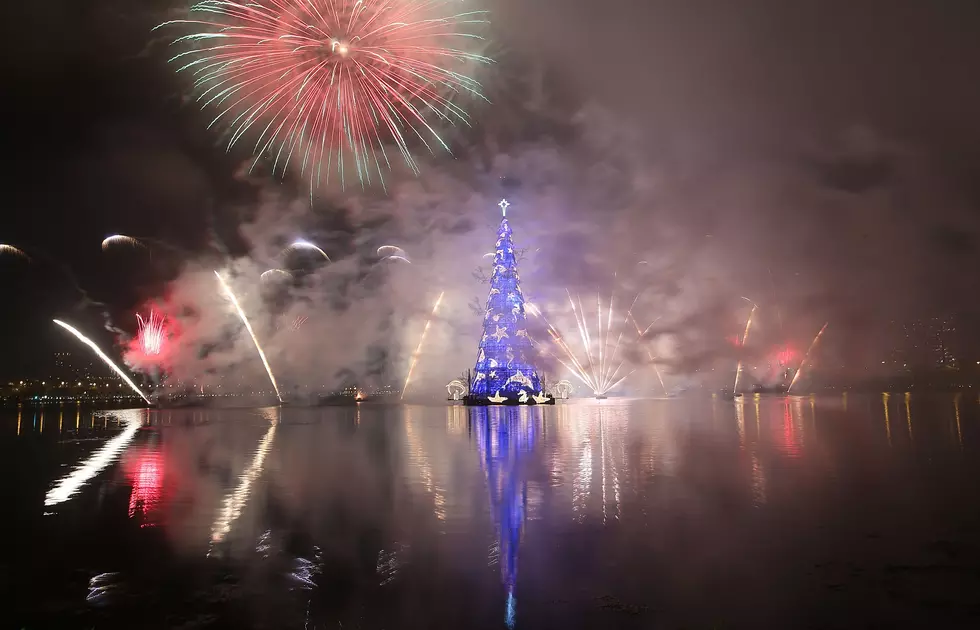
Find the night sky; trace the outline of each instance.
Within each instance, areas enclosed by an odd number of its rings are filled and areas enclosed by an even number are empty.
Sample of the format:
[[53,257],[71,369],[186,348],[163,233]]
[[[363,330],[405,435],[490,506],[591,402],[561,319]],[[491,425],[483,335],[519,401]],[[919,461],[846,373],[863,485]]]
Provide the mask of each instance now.
[[[13,376],[70,343],[49,319],[64,316],[111,345],[110,325],[133,332],[132,311],[146,300],[178,289],[189,262],[245,258],[266,262],[266,251],[301,233],[328,243],[347,279],[323,302],[337,318],[353,317],[349,303],[384,287],[349,288],[362,254],[391,238],[432,266],[474,268],[481,262],[457,257],[491,247],[497,198],[513,198],[516,238],[541,253],[524,282],[589,289],[630,261],[656,256],[657,278],[638,279],[671,314],[662,334],[716,333],[741,316],[725,307],[745,293],[797,324],[782,333],[802,341],[828,320],[842,364],[880,352],[882,322],[953,312],[968,322],[977,309],[980,220],[980,4],[973,0],[931,2],[731,1],[548,0],[490,2],[494,67],[483,76],[492,104],[473,106],[475,128],[454,134],[453,155],[427,158],[417,179],[395,173],[388,190],[322,190],[311,204],[302,180],[242,174],[248,150],[225,151],[219,135],[205,128],[208,120],[188,98],[187,83],[167,66],[168,41],[149,29],[187,7],[157,2],[90,2],[17,3],[8,7],[3,29],[5,94],[4,211],[0,240],[29,250],[33,263],[1,257],[4,376]],[[101,239],[114,232],[151,237],[171,245],[151,254],[100,250]],[[693,341],[673,368],[682,371],[713,350]],[[328,316],[317,338],[328,355],[335,323]],[[475,337],[462,335],[466,358],[476,346]],[[335,372],[354,359],[338,358],[327,371]],[[409,310],[423,313],[430,302],[421,298]],[[391,297],[386,307],[397,313],[404,304]],[[430,276],[410,280],[425,288]]]

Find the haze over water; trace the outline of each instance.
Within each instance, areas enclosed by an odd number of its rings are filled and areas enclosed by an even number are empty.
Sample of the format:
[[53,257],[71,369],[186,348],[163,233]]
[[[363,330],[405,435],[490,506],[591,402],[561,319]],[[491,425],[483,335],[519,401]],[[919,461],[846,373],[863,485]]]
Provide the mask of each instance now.
[[85,412],[73,406],[0,410],[0,479],[5,547],[0,566],[8,604],[0,614],[2,627],[195,628],[407,628],[896,627],[967,627],[980,621],[975,595],[980,585],[976,480],[980,477],[980,409],[975,395],[933,396],[747,398],[743,403],[719,400],[582,400],[547,408],[379,407]]

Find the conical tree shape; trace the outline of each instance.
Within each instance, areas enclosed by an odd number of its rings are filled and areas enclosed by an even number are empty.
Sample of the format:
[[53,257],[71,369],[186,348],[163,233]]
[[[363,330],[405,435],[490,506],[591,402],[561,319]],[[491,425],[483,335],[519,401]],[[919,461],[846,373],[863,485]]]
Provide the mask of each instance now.
[[[505,215],[498,229],[492,274],[482,337],[471,386],[471,395],[481,397],[501,396],[511,400],[519,400],[537,394],[542,389],[537,371],[531,362],[534,354],[526,323],[525,302],[521,289],[512,237],[512,231]],[[506,209],[506,202],[501,202],[502,208]]]

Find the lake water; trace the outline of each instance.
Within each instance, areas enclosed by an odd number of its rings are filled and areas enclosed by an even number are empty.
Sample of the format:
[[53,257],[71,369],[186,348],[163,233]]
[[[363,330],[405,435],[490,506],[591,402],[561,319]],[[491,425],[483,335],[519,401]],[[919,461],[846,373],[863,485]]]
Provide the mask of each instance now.
[[433,406],[86,412],[72,405],[0,410],[0,490],[4,552],[0,556],[1,628],[379,628],[727,628],[980,627],[980,458],[980,409],[976,395],[924,397],[888,396],[714,400],[635,400],[575,401],[549,408],[473,408]]

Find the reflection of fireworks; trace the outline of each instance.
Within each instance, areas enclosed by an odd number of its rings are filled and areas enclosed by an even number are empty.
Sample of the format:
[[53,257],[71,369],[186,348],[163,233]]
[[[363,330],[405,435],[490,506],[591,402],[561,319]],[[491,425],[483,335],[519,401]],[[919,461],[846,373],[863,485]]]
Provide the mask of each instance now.
[[828,321],[822,327],[813,340],[806,353],[800,366],[787,389],[787,393],[789,393],[805,367],[812,351],[813,351],[829,323]]
[[0,243],[0,254],[8,254],[21,257],[26,259],[30,259],[23,250],[12,245]]
[[249,498],[251,486],[260,476],[264,467],[264,460],[271,449],[274,440],[276,428],[278,424],[278,417],[266,412],[265,415],[270,418],[270,425],[258,446],[249,465],[239,477],[239,482],[235,490],[225,496],[221,509],[211,529],[211,543],[221,543],[230,532],[233,524],[241,514]]
[[[119,420],[126,420],[126,428],[119,434],[114,437],[59,481],[45,496],[45,506],[52,506],[63,502],[69,499],[88,481],[113,462],[127,445],[135,436],[142,425],[143,411],[130,410],[117,413]],[[69,326],[55,320],[59,324],[71,331],[88,343],[79,333]]]
[[104,251],[115,245],[128,245],[132,247],[142,247],[143,243],[136,238],[120,234],[116,234],[108,237],[103,240],[101,246]]
[[432,320],[436,313],[440,305],[444,295],[444,291],[439,294],[436,301],[422,332],[418,345],[412,357],[409,369],[402,392],[401,398],[404,398],[404,396],[421,353],[424,341],[427,333],[431,325]]
[[300,249],[315,251],[321,255],[329,262],[332,261],[325,251],[313,243],[302,239],[298,239],[292,243],[286,248],[287,250]]
[[59,320],[55,319],[54,322],[68,331],[81,341],[87,345],[125,382],[140,396],[150,405],[150,401],[127,375],[106,355],[99,349],[97,345],[72,326]]
[[161,353],[163,346],[165,334],[165,317],[158,318],[155,313],[151,310],[148,317],[145,321],[141,315],[137,313],[139,328],[138,334],[140,346],[145,355],[155,356]]
[[210,125],[222,122],[229,128],[229,148],[255,131],[255,155],[274,155],[273,170],[284,170],[292,159],[300,163],[302,173],[310,172],[311,189],[335,168],[343,181],[346,168],[354,168],[361,183],[367,183],[390,162],[385,145],[393,142],[412,171],[418,170],[407,143],[417,137],[430,151],[434,142],[449,150],[429,119],[468,124],[469,117],[450,96],[465,93],[479,95],[480,83],[458,72],[457,66],[467,62],[489,62],[483,57],[458,48],[481,38],[464,30],[485,20],[483,12],[457,12],[451,0],[254,0],[245,4],[226,0],[201,0],[190,8],[201,18],[168,22],[160,26],[185,25],[197,31],[174,40],[176,44],[194,43],[197,47],[172,57],[179,70],[192,73],[202,107],[214,107],[217,113]]
[[275,390],[278,400],[282,402],[281,395],[279,391],[278,386],[270,366],[254,332],[246,316],[232,290],[219,273],[215,270],[215,274],[224,291],[232,303],[243,324],[250,335],[269,378]]
[[[566,290],[585,353],[585,360],[580,360],[558,330],[547,320],[536,306],[525,307],[531,314],[541,318],[546,323],[553,342],[565,355],[564,359],[553,354],[551,355],[592,390],[596,396],[601,396],[622,383],[633,371],[618,377],[626,360],[618,352],[624,332],[620,332],[610,350],[611,339],[614,316],[614,296],[610,295],[608,306],[604,311],[600,297],[597,293],[595,317],[596,323],[594,339],[588,322],[592,315],[583,308],[581,297],[577,295],[577,303],[566,288]],[[628,309],[627,314],[623,321],[622,326],[626,324],[631,313]]]
[[[129,515],[131,519],[138,514],[147,515],[159,506],[163,493],[164,471],[164,459],[158,447],[151,446],[146,449],[136,452],[135,457],[128,465],[130,481],[132,486],[129,504]],[[153,522],[143,522],[140,527],[152,526]]]
[[[750,330],[753,319],[757,306],[754,303],[753,306],[748,317],[743,335],[738,345],[744,347],[747,343]],[[737,388],[741,372],[743,368],[741,359],[739,359],[737,363],[735,379],[733,389],[733,394],[737,393]]]

